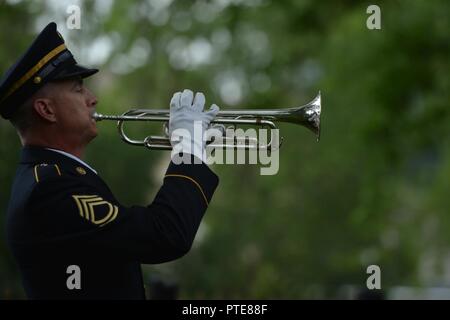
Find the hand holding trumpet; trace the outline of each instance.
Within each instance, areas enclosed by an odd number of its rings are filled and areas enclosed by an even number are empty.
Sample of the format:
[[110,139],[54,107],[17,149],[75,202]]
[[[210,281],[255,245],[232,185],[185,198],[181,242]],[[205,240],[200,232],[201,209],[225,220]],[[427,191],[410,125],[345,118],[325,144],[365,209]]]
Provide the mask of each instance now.
[[213,103],[209,111],[204,111],[205,97],[203,93],[198,92],[194,95],[191,90],[186,89],[182,92],[176,92],[173,96],[170,103],[169,128],[169,134],[170,142],[175,153],[191,154],[205,162],[206,156],[205,147],[206,143],[205,132],[209,127],[211,122],[216,116],[219,111],[219,107]]

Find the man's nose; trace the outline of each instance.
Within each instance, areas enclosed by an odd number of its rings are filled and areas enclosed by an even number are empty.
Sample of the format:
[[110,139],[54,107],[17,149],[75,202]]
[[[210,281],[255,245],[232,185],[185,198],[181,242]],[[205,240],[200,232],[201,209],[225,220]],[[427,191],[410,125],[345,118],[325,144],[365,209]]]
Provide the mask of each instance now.
[[96,96],[93,95],[91,101],[90,105],[93,107],[97,105],[98,101]]
[[95,107],[93,106],[97,105],[98,101],[96,96],[89,90],[87,90],[88,92],[88,105],[91,107]]

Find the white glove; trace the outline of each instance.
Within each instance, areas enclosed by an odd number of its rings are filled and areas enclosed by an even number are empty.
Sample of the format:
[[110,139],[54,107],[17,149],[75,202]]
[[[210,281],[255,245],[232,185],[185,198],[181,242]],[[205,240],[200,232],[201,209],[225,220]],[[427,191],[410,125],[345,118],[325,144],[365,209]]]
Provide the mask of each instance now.
[[178,153],[191,154],[205,162],[206,160],[206,153],[205,149],[206,143],[206,137],[205,133],[209,126],[211,121],[215,118],[219,110],[218,106],[213,104],[209,111],[203,111],[205,102],[205,98],[204,94],[200,92],[196,93],[195,98],[191,90],[186,89],[182,92],[177,92],[173,95],[170,104],[169,135],[172,147],[172,157]]

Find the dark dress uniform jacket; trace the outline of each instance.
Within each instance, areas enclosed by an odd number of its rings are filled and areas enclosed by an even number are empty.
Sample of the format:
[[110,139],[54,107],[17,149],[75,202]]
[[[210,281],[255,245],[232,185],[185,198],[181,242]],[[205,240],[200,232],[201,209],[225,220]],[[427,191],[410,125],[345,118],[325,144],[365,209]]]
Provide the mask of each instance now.
[[[18,264],[27,296],[36,299],[145,299],[140,263],[151,264],[166,262],[179,258],[189,251],[202,218],[218,182],[217,176],[204,164],[169,164],[163,184],[152,203],[146,207],[142,206],[125,207],[119,203],[103,180],[91,170],[77,161],[57,152],[38,147],[24,147],[13,186],[8,211],[7,227],[8,243]],[[68,285],[70,278],[75,272],[70,265],[79,267],[81,289]]]

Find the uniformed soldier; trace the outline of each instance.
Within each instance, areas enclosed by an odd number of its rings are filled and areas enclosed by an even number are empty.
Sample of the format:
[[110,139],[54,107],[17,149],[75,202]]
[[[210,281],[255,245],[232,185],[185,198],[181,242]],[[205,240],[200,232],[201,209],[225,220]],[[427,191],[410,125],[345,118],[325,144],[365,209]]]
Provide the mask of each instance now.
[[[140,264],[160,263],[177,259],[189,251],[200,223],[218,183],[218,177],[202,162],[194,164],[196,158],[204,160],[204,142],[198,140],[193,133],[180,150],[189,156],[192,164],[169,164],[163,183],[153,202],[147,206],[125,207],[118,202],[108,187],[93,168],[81,160],[86,146],[97,134],[96,123],[92,117],[97,103],[96,97],[84,86],[82,79],[92,75],[99,70],[86,68],[78,64],[66,46],[54,23],[50,23],[38,36],[26,52],[5,74],[0,83],[0,114],[15,126],[22,142],[23,148],[12,189],[7,216],[7,240],[18,265],[28,298],[50,299],[145,299],[144,290]],[[170,104],[170,133],[182,128],[189,133],[193,131],[193,121],[200,121],[204,130],[218,113],[218,107],[214,105],[209,111],[203,111],[205,100],[201,92],[195,95],[189,90],[175,93]]]

